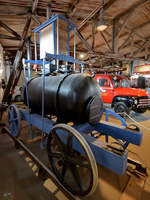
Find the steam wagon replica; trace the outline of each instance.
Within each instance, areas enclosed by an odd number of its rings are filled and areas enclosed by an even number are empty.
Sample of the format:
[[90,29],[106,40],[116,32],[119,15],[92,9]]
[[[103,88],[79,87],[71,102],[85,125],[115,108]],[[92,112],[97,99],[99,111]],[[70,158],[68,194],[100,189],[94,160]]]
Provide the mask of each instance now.
[[[8,115],[9,127],[13,137],[18,138],[21,133],[21,120],[27,121],[31,139],[35,137],[31,127],[34,126],[41,130],[41,140],[40,145],[41,149],[47,148],[48,159],[53,172],[57,178],[68,191],[78,196],[91,195],[94,191],[98,182],[98,175],[97,164],[103,165],[114,172],[121,175],[125,172],[127,165],[128,153],[126,149],[129,143],[140,145],[142,138],[142,134],[137,127],[128,127],[123,119],[118,115],[109,111],[104,110],[99,88],[92,76],[83,74],[84,67],[84,63],[75,59],[75,43],[76,27],[67,19],[57,14],[34,30],[35,46],[35,59],[31,60],[29,54],[28,59],[23,59],[25,81],[24,102],[28,108],[24,109],[20,108],[13,104],[8,107]],[[106,117],[106,121],[108,121],[108,115],[112,114],[122,121],[122,127],[117,127],[107,122],[101,121],[101,116],[105,111]],[[32,77],[31,65],[41,66],[43,72],[37,77]],[[70,36],[74,38],[74,57],[70,56]],[[39,37],[40,49],[40,58],[37,51],[37,37]],[[115,146],[109,142],[109,136],[115,139]],[[99,139],[102,135],[105,136],[105,141]],[[54,115],[57,119],[56,121],[52,120]],[[76,65],[81,72],[77,72]]]

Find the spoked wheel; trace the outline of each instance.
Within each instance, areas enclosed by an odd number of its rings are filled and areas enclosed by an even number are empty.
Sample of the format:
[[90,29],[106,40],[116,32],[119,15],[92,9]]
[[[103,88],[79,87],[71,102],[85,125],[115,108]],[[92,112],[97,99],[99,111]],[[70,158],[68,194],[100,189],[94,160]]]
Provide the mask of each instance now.
[[18,107],[14,104],[13,104],[9,106],[8,109],[8,118],[9,128],[13,136],[17,138],[20,134],[21,120],[20,113]]
[[90,195],[93,193],[96,188],[98,181],[98,174],[96,162],[93,154],[88,144],[84,138],[78,131],[71,127],[65,124],[58,124],[53,127],[48,137],[47,145],[48,157],[53,171],[58,179],[63,185],[66,189],[70,191],[71,193],[79,196]]

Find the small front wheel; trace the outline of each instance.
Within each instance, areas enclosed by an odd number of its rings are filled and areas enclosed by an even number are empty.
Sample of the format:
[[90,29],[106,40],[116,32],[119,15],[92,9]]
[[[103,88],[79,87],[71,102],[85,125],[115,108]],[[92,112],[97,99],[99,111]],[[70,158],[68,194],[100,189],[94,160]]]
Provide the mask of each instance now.
[[116,102],[118,103],[115,103],[114,107],[114,111],[122,117],[125,117],[125,113],[129,115],[130,111],[128,107],[127,107],[125,103],[121,102]]
[[13,136],[17,138],[18,136],[19,138],[21,127],[21,120],[20,113],[18,108],[15,104],[11,104],[8,108],[8,118],[9,128]]

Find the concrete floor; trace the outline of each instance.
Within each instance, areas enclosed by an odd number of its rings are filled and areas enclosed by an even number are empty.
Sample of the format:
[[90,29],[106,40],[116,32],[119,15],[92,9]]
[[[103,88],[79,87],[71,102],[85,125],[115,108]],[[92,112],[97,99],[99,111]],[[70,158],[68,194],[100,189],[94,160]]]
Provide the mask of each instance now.
[[[49,179],[44,182],[37,176],[37,168],[35,164],[21,151],[14,148],[14,144],[10,138],[5,134],[0,134],[0,200],[37,200],[56,199],[65,200],[67,199],[57,188]],[[89,200],[128,200],[150,200],[150,176],[145,177],[143,176],[138,177],[131,174],[127,172],[122,176],[117,175],[114,173],[101,166],[98,166],[99,176],[99,183],[97,188],[95,192],[92,196],[83,198]],[[142,162],[148,169],[148,174],[150,167],[150,158],[149,154],[150,150],[150,110],[144,114],[139,116],[132,113],[131,116],[132,117],[141,124],[140,127],[143,132],[143,141],[141,146],[139,147],[130,144],[128,148],[130,157],[132,157]],[[118,124],[117,120],[110,118],[110,122]],[[5,115],[3,120],[6,121],[8,115]],[[131,123],[131,119],[127,119],[127,123]],[[28,135],[27,129],[24,129],[26,135]],[[39,146],[39,151],[41,151],[40,148]]]

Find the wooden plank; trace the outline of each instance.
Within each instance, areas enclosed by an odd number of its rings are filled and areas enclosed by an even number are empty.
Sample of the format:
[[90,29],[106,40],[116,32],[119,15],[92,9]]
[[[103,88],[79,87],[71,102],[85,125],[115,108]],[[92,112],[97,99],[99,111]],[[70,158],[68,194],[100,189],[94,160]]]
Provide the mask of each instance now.
[[[81,22],[77,28],[79,29],[77,30],[81,30],[82,29],[83,31],[83,27],[87,24],[88,21],[94,17],[95,17],[95,15],[99,12],[102,7],[102,4],[101,4],[95,8],[85,19]],[[103,9],[104,7],[104,10],[109,8],[116,0],[109,0],[108,2],[104,4]]]
[[[104,33],[108,36],[112,38],[112,36],[108,31],[104,30],[103,33]],[[85,39],[85,40],[89,40],[92,36],[92,34],[88,35]],[[95,30],[95,35],[100,31],[96,30]],[[81,42],[79,42],[78,41],[77,46],[81,44]],[[95,23],[96,23],[96,22],[95,21]]]
[[7,35],[0,34],[0,39],[14,40],[21,40],[17,37],[15,37]]
[[20,39],[20,35],[17,33],[11,28],[1,21],[0,22],[0,26],[2,27],[10,33],[16,37]]
[[80,0],[74,0],[69,9],[67,14],[68,14],[69,17],[72,17],[75,11],[75,8],[77,4],[78,4]]
[[13,65],[13,69],[10,75],[7,86],[6,87],[2,101],[3,102],[7,102],[8,100],[8,99],[11,89],[12,88],[15,75],[15,73],[21,61],[23,50],[23,46],[24,48],[25,41],[28,31],[31,21],[31,17],[28,17],[25,25],[23,33],[21,39],[20,43],[19,48],[17,51]]
[[84,38],[82,34],[77,30],[76,31],[77,35],[79,38],[83,43],[89,52],[95,53],[94,52],[92,48],[91,48],[89,44]]
[[112,50],[110,46],[103,33],[100,31],[99,33],[103,39],[104,42],[109,51],[113,51]]
[[[31,22],[31,16],[28,16],[27,19],[26,24],[24,28],[23,34],[22,35],[21,40],[18,51],[17,52],[14,62],[13,66],[13,70],[11,74],[5,91],[3,99],[3,102],[5,102],[8,98],[9,93],[12,87],[12,91],[14,89],[19,80],[20,75],[22,70],[21,57],[22,59],[23,50],[25,43],[27,35]],[[38,0],[34,0],[32,7],[32,13],[33,15],[36,11],[38,3]],[[15,81],[14,79],[15,77]]]
[[32,7],[32,13],[35,13],[36,10],[38,5],[38,0],[34,0]]
[[41,21],[39,19],[37,15],[31,15],[32,19],[39,25],[41,25]]
[[[135,28],[134,27],[134,31],[138,31],[137,30],[142,28],[147,25],[150,24],[150,20],[146,21],[146,22],[141,24]],[[132,30],[132,29],[131,28],[131,30]]]
[[134,54],[133,48],[134,44],[134,42],[133,35],[132,34],[130,38],[131,46],[131,51],[130,54],[132,58]]
[[147,46],[150,42],[150,40],[146,41],[145,41],[141,47],[136,51],[134,52],[134,56],[135,56],[139,53],[144,50],[145,46]]
[[147,61],[148,57],[148,45],[146,45],[145,48],[145,58]]
[[118,19],[114,19],[113,22],[113,29],[112,42],[112,51],[115,53],[119,52],[118,51],[118,47],[117,43],[118,39]]
[[132,11],[128,13],[127,17],[126,17],[121,25],[120,30],[118,32],[117,36],[118,38],[120,34],[125,27],[128,21],[134,12],[135,9],[132,10]]
[[132,6],[128,8],[124,11],[115,17],[115,19],[119,19],[124,16],[128,13],[129,13],[136,9],[143,4],[149,1],[150,0],[138,0],[137,2],[132,5]]
[[126,39],[124,41],[118,48],[118,51],[124,47],[129,40],[131,36],[132,33],[130,33]]
[[94,51],[95,41],[95,35],[96,23],[97,22],[93,21],[92,26],[92,48]]

